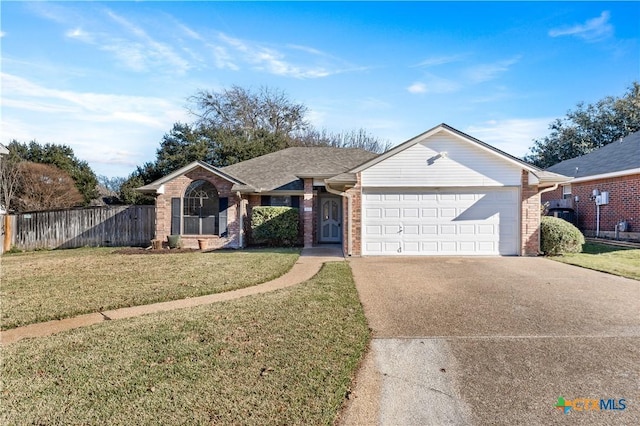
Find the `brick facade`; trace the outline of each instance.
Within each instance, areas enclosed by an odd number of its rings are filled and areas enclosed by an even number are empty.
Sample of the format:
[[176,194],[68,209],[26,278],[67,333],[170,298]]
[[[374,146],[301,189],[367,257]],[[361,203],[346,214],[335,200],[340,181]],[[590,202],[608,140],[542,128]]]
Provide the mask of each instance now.
[[[244,230],[243,246],[251,243],[250,217],[252,208],[261,205],[261,196],[257,194],[245,195],[243,203],[231,189],[233,183],[199,167],[164,184],[164,193],[156,197],[156,238],[165,241],[171,232],[171,198],[182,198],[189,184],[196,180],[206,180],[215,186],[220,197],[227,197],[229,201],[227,213],[227,228],[228,236],[224,237],[209,235],[182,235],[183,246],[189,248],[198,248],[198,239],[207,239],[208,248],[239,248],[241,244],[240,232]],[[521,179],[521,255],[537,255],[539,250],[540,198],[537,186],[528,184],[528,171],[523,171]],[[349,252],[356,257],[362,255],[362,189],[360,172],[358,172],[356,186],[347,190],[351,200],[351,212],[347,198],[343,196],[343,234],[342,243],[345,254]],[[314,192],[313,179],[306,178],[304,182],[304,194],[300,199],[301,236],[304,247],[311,247],[317,242],[318,206],[318,198]],[[621,204],[632,204],[635,200],[635,214],[627,218],[633,227],[635,223],[640,227],[638,204],[640,185],[640,175],[636,175],[633,184],[635,188],[623,197],[618,195]],[[614,200],[613,194],[620,194],[620,186],[616,186],[611,182],[602,181],[599,190],[610,190],[612,205]],[[348,237],[348,217],[351,217],[351,242]],[[558,196],[556,191],[545,195],[545,199]],[[245,223],[239,223],[240,212],[245,218]],[[604,208],[601,212],[603,218],[608,217],[606,212]],[[587,195],[580,195],[581,199],[589,200]],[[586,212],[583,220],[588,221],[589,217]],[[246,209],[242,213],[237,209]]]
[[303,201],[301,207],[303,211],[303,243],[305,248],[312,247],[314,243],[314,218],[316,211],[314,207],[313,184],[313,179],[309,178],[304,178],[304,190]]
[[[597,209],[595,201],[591,199],[593,190],[597,189],[602,192],[609,192],[609,204],[600,206],[600,237],[615,237],[615,228],[618,222],[622,220],[627,221],[629,228],[629,232],[620,234],[619,238],[632,239],[640,239],[640,173],[613,178],[587,181],[571,184],[571,198],[579,197],[579,201],[574,203],[574,208],[576,212],[578,228],[587,236],[595,236],[597,225]],[[542,201],[547,202],[551,200],[562,199],[562,187],[542,195]]]
[[534,256],[539,254],[540,240],[540,195],[538,191],[538,187],[534,185],[529,185],[529,172],[523,169],[521,177],[521,247],[520,254],[524,256]]
[[239,200],[235,193],[231,191],[232,183],[199,167],[164,184],[164,194],[157,195],[156,202],[156,229],[155,238],[164,242],[171,233],[171,198],[182,198],[187,188],[195,180],[205,180],[214,185],[218,192],[218,197],[228,197],[227,224],[227,237],[222,237],[211,235],[181,235],[183,248],[198,248],[198,239],[206,239],[208,248],[239,248],[240,225],[238,221],[238,213]]
[[[345,207],[344,210],[346,213],[344,217],[347,218],[346,214],[351,215],[351,227],[352,239],[350,248],[352,256],[362,256],[362,250],[361,240],[362,236],[362,210],[361,212],[362,198],[361,173],[357,173],[357,181],[355,186],[345,191],[350,195],[352,211],[349,213],[346,197],[344,202]],[[345,223],[343,235],[343,250],[345,254],[348,254],[347,239],[348,241],[348,223],[345,219]]]

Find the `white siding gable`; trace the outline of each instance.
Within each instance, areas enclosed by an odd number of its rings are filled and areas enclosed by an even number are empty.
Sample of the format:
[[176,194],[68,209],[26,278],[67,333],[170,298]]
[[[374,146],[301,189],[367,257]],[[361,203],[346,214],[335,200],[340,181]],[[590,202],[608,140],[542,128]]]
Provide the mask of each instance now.
[[361,172],[362,185],[366,187],[395,187],[399,186],[412,187],[519,186],[521,182],[521,167],[471,142],[444,132],[439,132],[370,167]]

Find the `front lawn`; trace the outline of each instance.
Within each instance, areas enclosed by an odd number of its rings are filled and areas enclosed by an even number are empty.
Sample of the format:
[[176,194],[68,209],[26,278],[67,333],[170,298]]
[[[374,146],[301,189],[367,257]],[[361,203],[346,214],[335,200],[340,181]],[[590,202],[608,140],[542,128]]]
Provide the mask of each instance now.
[[170,254],[157,254],[131,255],[114,253],[114,248],[84,248],[80,249],[30,252],[2,256],[0,297],[2,301],[0,325],[3,330],[23,325],[87,313],[217,293],[254,285],[271,280],[287,272],[299,257],[299,249],[250,250],[234,252],[228,251],[202,253],[198,252]]
[[555,256],[549,258],[562,262],[630,278],[640,280],[640,249],[632,249],[596,243],[586,243],[583,247],[583,253],[566,254],[562,256]]
[[139,425],[154,424],[260,424],[332,424],[351,383],[351,378],[368,342],[369,332],[348,265],[344,262],[326,264],[316,277],[300,285],[270,293],[189,309],[158,313],[130,319],[110,321],[44,338],[22,341],[4,348],[1,376],[0,423],[16,425],[45,424]]

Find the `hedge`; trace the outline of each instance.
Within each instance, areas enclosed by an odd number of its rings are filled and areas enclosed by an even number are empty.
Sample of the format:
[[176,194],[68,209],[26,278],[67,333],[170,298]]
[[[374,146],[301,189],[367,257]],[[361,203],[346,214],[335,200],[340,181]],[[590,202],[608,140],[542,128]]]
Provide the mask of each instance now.
[[251,221],[251,227],[253,243],[258,245],[281,246],[292,246],[298,244],[299,224],[299,214],[298,209],[289,207],[277,207],[261,206],[252,208]]
[[582,247],[585,242],[583,234],[572,224],[562,219],[551,216],[543,216],[541,219],[541,249],[544,254],[549,256],[560,255],[566,253],[578,253],[582,251]]

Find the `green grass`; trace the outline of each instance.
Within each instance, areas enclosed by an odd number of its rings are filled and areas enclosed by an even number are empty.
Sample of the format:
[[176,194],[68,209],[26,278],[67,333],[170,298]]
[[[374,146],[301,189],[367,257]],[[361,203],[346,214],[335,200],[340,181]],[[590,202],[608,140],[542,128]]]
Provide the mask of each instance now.
[[299,258],[299,249],[250,250],[234,252],[224,252],[128,255],[115,253],[113,248],[84,248],[69,250],[43,251],[6,255],[1,258],[2,285],[0,291],[2,306],[0,317],[0,325],[3,330],[23,325],[87,313],[223,292],[266,282],[287,272]]
[[16,425],[41,424],[143,425],[172,424],[306,424],[332,424],[370,337],[348,264],[344,262],[326,264],[315,278],[300,285],[271,293],[190,309],[154,314],[132,319],[111,321],[45,338],[23,341],[3,348],[2,389],[0,396],[0,423]]
[[583,253],[567,254],[560,256],[549,257],[558,261],[625,277],[640,280],[640,249],[632,249],[596,243],[586,243],[583,247]]

